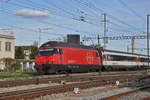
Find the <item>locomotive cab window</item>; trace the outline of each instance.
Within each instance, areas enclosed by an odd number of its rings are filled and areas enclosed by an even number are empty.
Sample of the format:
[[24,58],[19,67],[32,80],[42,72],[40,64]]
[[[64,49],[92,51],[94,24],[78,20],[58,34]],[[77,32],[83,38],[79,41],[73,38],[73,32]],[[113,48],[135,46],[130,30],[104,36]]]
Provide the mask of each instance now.
[[58,51],[58,54],[62,54],[62,49],[58,49],[59,53]]
[[56,53],[56,49],[54,48],[51,48],[47,49],[42,49],[38,51],[38,56],[50,56]]

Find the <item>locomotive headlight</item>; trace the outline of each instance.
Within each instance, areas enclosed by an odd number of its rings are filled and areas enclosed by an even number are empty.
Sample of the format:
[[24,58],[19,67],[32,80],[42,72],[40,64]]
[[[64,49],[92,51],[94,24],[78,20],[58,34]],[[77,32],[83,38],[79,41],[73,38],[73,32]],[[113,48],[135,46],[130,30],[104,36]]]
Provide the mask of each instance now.
[[40,63],[36,63],[36,65],[40,65]]

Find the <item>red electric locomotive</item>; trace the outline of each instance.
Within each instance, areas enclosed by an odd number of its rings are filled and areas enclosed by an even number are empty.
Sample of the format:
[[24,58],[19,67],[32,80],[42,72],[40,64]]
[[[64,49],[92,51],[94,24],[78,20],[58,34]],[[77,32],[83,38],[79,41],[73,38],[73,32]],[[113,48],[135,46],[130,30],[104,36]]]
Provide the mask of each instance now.
[[81,72],[96,71],[100,71],[101,69],[101,52],[97,50],[96,49],[89,46],[78,45],[76,44],[71,44],[67,43],[59,42],[50,41],[42,45],[39,49],[37,55],[35,59],[35,69],[40,73],[44,74],[48,73],[71,72]]

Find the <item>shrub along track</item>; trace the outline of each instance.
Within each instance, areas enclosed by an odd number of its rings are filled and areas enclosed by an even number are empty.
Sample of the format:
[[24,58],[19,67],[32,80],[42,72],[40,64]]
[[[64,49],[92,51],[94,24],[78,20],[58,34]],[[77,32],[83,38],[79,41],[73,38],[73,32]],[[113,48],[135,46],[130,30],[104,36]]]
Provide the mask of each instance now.
[[[98,77],[94,78],[97,80],[93,80],[93,77],[92,79],[87,81],[87,80],[82,82],[69,84],[53,86],[46,87],[33,89],[24,90],[20,90],[11,92],[0,93],[0,100],[11,100],[28,99],[38,97],[46,95],[48,95],[56,93],[63,93],[69,91],[73,91],[74,88],[78,88],[83,89],[95,87],[101,86],[112,84],[116,83],[114,82],[118,80],[121,82],[119,83],[124,83],[124,82],[136,80],[138,78],[144,77],[140,75],[136,76],[138,75],[133,75],[131,76],[130,74],[130,77],[126,75],[127,76],[117,76],[113,77],[111,76],[110,78],[110,76],[106,78]],[[70,80],[71,81],[75,80],[76,79],[71,80],[71,77]],[[56,80],[59,81],[61,80]],[[68,80],[69,82],[69,79]]]

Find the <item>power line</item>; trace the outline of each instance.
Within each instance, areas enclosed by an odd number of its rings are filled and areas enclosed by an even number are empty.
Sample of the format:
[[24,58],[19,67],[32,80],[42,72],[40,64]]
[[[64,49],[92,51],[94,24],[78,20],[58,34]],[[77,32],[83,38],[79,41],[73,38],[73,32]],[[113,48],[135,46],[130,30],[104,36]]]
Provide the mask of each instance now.
[[[72,30],[76,32],[83,32],[83,31],[80,31],[72,28],[68,28],[68,27],[62,27],[66,29]],[[79,19],[74,18],[74,20],[80,21],[81,22]],[[35,7],[34,6],[30,5],[33,6],[31,7],[33,9],[34,8],[35,9]],[[19,5],[20,7],[24,7],[25,6]],[[31,3],[34,4],[33,0]],[[40,7],[37,7],[38,9],[41,10],[41,9],[39,9]],[[47,9],[42,7],[42,9]],[[31,0],[29,0],[29,3]],[[115,23],[112,23],[116,25]],[[58,27],[61,27],[60,25]],[[98,25],[95,25],[95,26],[98,26]],[[49,9],[47,8],[48,11]],[[43,21],[42,23],[44,23]],[[53,24],[52,22],[51,24]],[[89,33],[88,31],[87,33]],[[27,7],[27,6],[26,6]],[[73,18],[72,19],[73,19]],[[90,23],[90,22],[89,22]],[[110,23],[111,23],[111,22]],[[49,23],[50,24],[50,23]],[[92,23],[91,23],[92,24]],[[84,32],[85,32],[85,31]]]
[[48,1],[44,0],[43,2],[45,2],[50,5],[51,5],[56,8],[60,10],[61,10],[67,14],[72,16],[72,18],[71,19],[82,22],[85,22],[89,24],[93,25],[97,27],[97,24],[87,21],[85,17],[84,18],[84,20],[81,20],[81,17],[83,17],[83,16],[79,16],[80,18],[75,18],[73,17],[77,15],[64,9],[59,7],[53,3],[51,2],[50,4]]
[[[61,28],[71,30],[75,32],[79,32],[80,33],[85,34],[88,35],[86,34],[93,35],[95,34],[93,33],[91,33],[87,31],[78,30],[73,28],[68,27],[59,25],[59,24],[52,23],[45,21],[39,20],[35,20],[40,23],[46,24],[50,25],[48,24]],[[14,27],[18,29],[29,30],[27,31],[39,32],[34,30],[33,29],[21,27],[17,26],[10,25],[8,26]],[[61,35],[63,34],[54,33],[50,33],[48,34],[57,35]],[[42,32],[47,34],[49,33],[46,32]],[[11,14],[8,12],[7,10],[7,14]],[[6,13],[6,12],[5,11],[5,13]]]
[[[88,33],[90,36],[90,33],[93,37],[94,34],[86,31],[81,31],[71,28],[64,26],[63,26],[56,24],[48,22],[40,21],[38,19],[38,22],[45,24],[50,24],[55,26],[58,27],[70,30],[77,32],[83,33],[80,35],[85,34],[87,35]],[[135,33],[142,34],[140,33],[144,34],[144,32],[122,32],[121,34],[127,33],[126,34],[128,33],[129,34],[133,33],[134,35]],[[1,11],[4,12],[8,14],[11,14],[8,9],[3,10]],[[17,26],[16,28],[24,29],[26,28],[22,28],[21,26],[21,28]],[[56,33],[50,33],[51,35],[55,35]],[[33,30],[26,29],[26,30],[31,31],[33,31]],[[58,33],[56,34],[60,35],[62,34],[58,34]],[[36,31],[36,32],[37,32],[38,31]],[[35,31],[34,31],[34,32],[35,32]]]
[[130,7],[122,0],[118,0],[119,2],[131,12],[139,18],[144,21],[146,20],[141,16],[134,10]]
[[[140,35],[136,36],[119,36],[105,37],[100,37],[100,39],[104,39],[105,38],[109,40],[126,40],[134,38],[135,39],[146,39],[148,37],[145,35]],[[87,40],[88,39],[98,39],[95,37],[91,38],[93,37],[84,37],[83,39]]]
[[[129,27],[137,30],[138,28],[135,27],[121,20],[116,17],[113,16],[109,14],[107,14],[109,17],[115,20],[120,23]],[[81,4],[82,3],[84,2],[84,6],[85,5],[93,9],[94,7],[97,11],[98,10],[103,13],[104,13],[104,10],[99,8],[94,5],[93,4],[91,0],[91,2],[87,1],[89,2],[85,2],[82,0],[83,1],[80,0]]]
[[[82,10],[81,11],[83,10],[83,8],[91,12],[90,13],[92,13],[92,15],[94,15],[93,17],[95,17],[96,15],[99,15],[97,11],[92,9],[86,9],[86,7],[89,7],[84,4],[83,3],[77,0],[71,0],[71,1],[75,1],[75,3],[78,3],[74,5],[78,5],[77,8],[80,8],[81,6],[84,6],[84,7],[82,7]],[[74,3],[73,3],[74,4]],[[80,6],[80,7],[79,7]],[[85,12],[85,11],[84,12]]]
[[[40,20],[42,21],[38,20],[36,20],[37,22],[45,24],[50,24],[57,27],[65,29],[71,30],[75,32],[79,32],[83,34],[89,34],[89,32],[88,31],[84,31],[72,28],[64,26],[63,26],[56,24],[45,21]],[[5,12],[4,10],[2,11],[8,14],[12,14],[8,12],[10,10],[8,10]]]
[[[19,5],[21,4],[11,3],[10,4],[16,5],[20,7],[23,7],[31,9],[35,9],[31,4],[32,7],[21,5],[23,4]],[[85,21],[85,20],[83,21],[87,23],[95,26],[98,27],[98,25],[94,24],[91,22]],[[81,20],[76,18],[70,18],[77,21],[80,21],[81,23]],[[27,1],[32,3],[33,5],[34,3],[34,2],[30,0],[27,0]],[[58,8],[61,9],[55,5],[54,6],[54,7]],[[41,9],[38,8],[40,8],[42,7],[37,7],[40,11]],[[43,6],[42,9],[46,9],[47,8],[43,8]],[[73,17],[73,14],[71,13],[68,14],[72,14]],[[47,10],[49,10],[48,7]],[[37,4],[36,2],[35,4]],[[68,13],[67,11],[66,13]],[[48,2],[47,1],[47,3],[48,3]],[[64,10],[63,9],[63,11],[64,11]],[[66,16],[65,15],[65,17],[66,17]]]
[[[62,15],[59,14],[61,13],[57,14],[55,12],[55,15],[60,15],[58,16],[69,18],[80,22],[85,22],[89,24],[93,25],[97,27],[97,24],[95,24],[86,20],[82,21],[79,19],[81,18],[77,18],[73,17],[76,16],[74,14],[64,10],[63,9],[58,7],[55,5],[52,6],[56,7],[58,9],[62,10],[69,15],[73,16],[71,17],[65,16],[64,14]],[[15,5],[16,6],[23,7],[31,9],[35,9],[40,10],[42,9],[50,11],[50,9],[41,7],[38,7],[34,8],[33,5],[30,4],[30,6],[26,6],[21,4],[15,3],[11,3],[13,2],[7,4],[9,4]],[[38,6],[38,3],[34,3],[33,1],[29,0],[26,1],[33,3],[31,4],[37,4]],[[53,5],[51,3],[49,4]],[[43,1],[46,2],[45,0]],[[48,2],[47,1],[47,3],[48,3]]]
[[[7,27],[15,28],[20,30],[24,30],[34,32],[38,32],[36,33],[40,32],[36,29],[28,28],[18,26],[10,25],[5,24],[4,26],[9,26]],[[43,33],[53,35],[58,35],[63,36],[63,34],[56,33],[48,32],[41,32]]]
[[[82,2],[78,0],[74,0],[77,2],[83,4],[81,5],[85,5],[92,9],[94,9],[94,11],[99,10],[102,12],[105,12],[101,9],[95,8],[89,4],[91,4],[92,3],[88,4],[82,0]],[[108,21],[110,22],[107,23],[110,23],[118,27],[120,27],[122,26],[113,22]],[[118,20],[120,22],[121,23],[129,26],[129,25],[120,20]],[[122,29],[112,28],[116,30],[120,30]],[[117,19],[114,17],[111,16],[111,18],[114,18],[117,20]],[[97,14],[99,13],[98,11]],[[108,13],[108,15],[109,15],[109,14]],[[131,27],[132,27],[132,26],[131,25]],[[135,28],[135,27],[134,26],[134,28]]]

